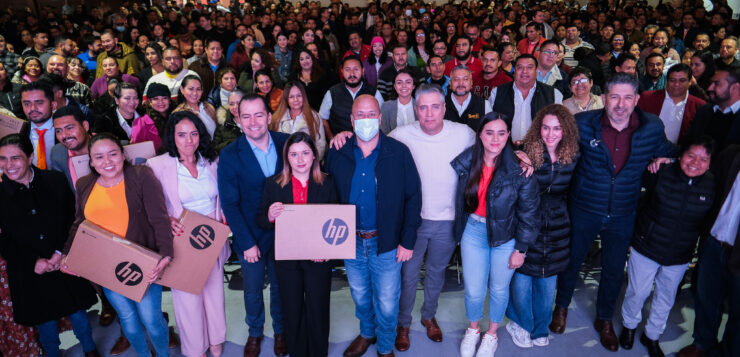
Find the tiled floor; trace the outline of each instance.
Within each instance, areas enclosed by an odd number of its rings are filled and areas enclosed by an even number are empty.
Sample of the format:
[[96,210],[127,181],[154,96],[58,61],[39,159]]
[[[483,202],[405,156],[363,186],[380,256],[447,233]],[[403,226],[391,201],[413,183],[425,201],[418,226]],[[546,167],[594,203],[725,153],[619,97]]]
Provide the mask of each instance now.
[[[504,327],[499,328],[499,346],[496,356],[614,356],[615,354],[604,349],[598,341],[598,335],[592,326],[598,275],[596,271],[582,274],[584,278],[578,285],[570,309],[567,332],[562,335],[551,335],[550,346],[525,349],[515,347]],[[443,343],[436,343],[427,339],[423,328],[418,321],[423,292],[418,290],[414,322],[411,328],[411,349],[406,352],[396,352],[397,356],[422,356],[426,357],[441,356],[459,356],[458,346],[467,324],[465,320],[462,285],[457,285],[457,274],[451,268],[439,306],[437,319],[445,334]],[[359,324],[354,315],[354,307],[346,281],[341,271],[337,271],[333,284],[331,312],[332,319],[329,356],[341,356],[343,351],[359,332]],[[679,294],[665,332],[661,340],[663,349],[669,356],[692,341],[691,335],[694,315],[691,294],[688,288],[683,288]],[[242,292],[238,290],[240,284],[226,284],[226,298],[228,330],[224,356],[241,356],[247,336],[247,329],[244,319]],[[97,325],[97,305],[90,310],[95,340],[102,355],[107,355],[119,333],[118,325],[114,324],[104,328]],[[62,335],[63,348],[69,348],[63,356],[81,356],[80,348],[71,332],[67,332]],[[265,331],[266,338],[262,346],[263,356],[272,356],[272,330],[268,313]],[[620,350],[619,356],[646,356],[647,352],[637,340],[631,351]],[[170,294],[166,292],[163,298],[163,308],[173,316]],[[620,318],[615,317],[615,327],[618,333],[621,329]],[[136,357],[132,348],[121,357]],[[372,346],[366,355],[373,356],[376,352]],[[178,347],[172,351],[173,356],[180,356]],[[239,266],[227,266],[227,270],[233,270]]]

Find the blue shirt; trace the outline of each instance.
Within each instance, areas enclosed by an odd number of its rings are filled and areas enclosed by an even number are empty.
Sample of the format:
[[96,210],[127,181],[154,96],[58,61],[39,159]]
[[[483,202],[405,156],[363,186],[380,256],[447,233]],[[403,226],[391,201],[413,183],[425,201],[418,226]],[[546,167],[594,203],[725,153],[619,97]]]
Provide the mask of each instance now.
[[269,177],[275,174],[276,167],[278,158],[276,149],[273,141],[271,137],[270,138],[268,132],[269,144],[267,152],[263,151],[256,146],[248,139],[247,140],[256,158],[265,177]]
[[357,225],[357,229],[370,231],[377,230],[377,203],[376,199],[377,191],[377,183],[375,173],[375,167],[379,155],[380,141],[379,139],[378,144],[368,157],[364,157],[361,149],[357,146],[354,146],[355,168],[353,175],[349,199],[349,203],[356,205]]
[[89,55],[89,51],[85,51],[76,56],[79,58],[84,62],[88,70],[96,70],[97,66],[96,58]]

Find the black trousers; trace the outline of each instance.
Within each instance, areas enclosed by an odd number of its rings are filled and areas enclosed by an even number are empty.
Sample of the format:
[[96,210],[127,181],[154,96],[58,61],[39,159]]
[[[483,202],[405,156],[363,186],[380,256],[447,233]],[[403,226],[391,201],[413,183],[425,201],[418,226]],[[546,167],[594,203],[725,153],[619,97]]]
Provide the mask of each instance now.
[[291,357],[324,357],[328,355],[330,314],[329,306],[330,302],[332,262],[316,263],[310,261],[276,261],[276,270],[283,310],[284,322],[284,328],[288,352]]

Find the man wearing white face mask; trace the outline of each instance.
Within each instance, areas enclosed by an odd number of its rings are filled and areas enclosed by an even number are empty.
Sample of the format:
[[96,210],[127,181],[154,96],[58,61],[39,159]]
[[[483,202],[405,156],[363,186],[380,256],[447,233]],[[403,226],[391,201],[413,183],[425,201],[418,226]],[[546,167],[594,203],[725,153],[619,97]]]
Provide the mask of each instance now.
[[371,344],[377,342],[378,356],[392,356],[395,338],[401,288],[401,264],[411,258],[416,239],[417,230],[421,222],[421,185],[416,166],[409,150],[405,145],[379,132],[379,125],[382,119],[378,102],[372,95],[360,95],[354,102],[350,116],[355,134],[341,149],[332,148],[328,151],[325,169],[334,177],[341,203],[355,205],[357,209],[357,226],[356,259],[344,260],[352,297],[356,306],[356,315],[360,321],[360,334],[343,353],[345,357],[362,356]]

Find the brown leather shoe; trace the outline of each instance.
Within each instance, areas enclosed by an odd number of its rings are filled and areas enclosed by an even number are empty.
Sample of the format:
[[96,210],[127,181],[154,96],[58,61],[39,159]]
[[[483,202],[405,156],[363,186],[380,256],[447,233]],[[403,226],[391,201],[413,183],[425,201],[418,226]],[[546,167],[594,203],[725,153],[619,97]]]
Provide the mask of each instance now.
[[244,357],[258,357],[261,351],[261,343],[263,339],[263,336],[257,337],[251,337],[251,335],[248,339],[244,349],[244,354],[243,352]]
[[99,317],[99,325],[103,327],[109,326],[115,319],[117,314],[115,310],[109,305],[102,305]]
[[169,334],[169,348],[173,348],[177,346],[179,343],[179,337],[177,333],[175,332],[174,327],[170,327],[168,328]]
[[567,318],[568,310],[567,308],[555,307],[553,314],[551,323],[549,326],[550,331],[557,334],[561,334],[564,333]]
[[119,355],[123,353],[130,347],[130,343],[127,338],[123,335],[121,335],[116,341],[109,353],[110,355],[115,356]]
[[377,356],[380,357],[395,357],[394,352],[392,351],[389,353],[385,354],[377,353]]
[[600,341],[603,346],[610,351],[617,351],[619,346],[618,339],[616,335],[611,320],[605,320],[597,319],[594,323],[594,327],[599,333],[600,337]]
[[287,348],[285,336],[284,334],[274,334],[274,354],[279,357],[282,357],[287,355]]
[[406,327],[405,328],[399,325],[398,324],[396,333],[397,335],[395,341],[395,348],[400,351],[407,351],[410,347],[410,343],[409,334],[410,328]]
[[98,351],[96,350],[92,350],[94,351],[86,352],[85,351],[84,356],[87,357],[100,357],[100,355]]
[[441,342],[443,339],[442,332],[439,326],[436,321],[436,318],[432,318],[431,320],[426,320],[422,319],[421,322],[424,327],[426,327],[427,335],[429,339],[435,342]]
[[343,354],[344,357],[359,357],[365,354],[368,348],[371,344],[375,344],[377,341],[377,336],[370,339],[366,339],[359,334],[353,341],[346,349]]
[[681,349],[676,355],[676,357],[699,357],[704,356],[708,353],[698,348],[696,345],[692,344]]

